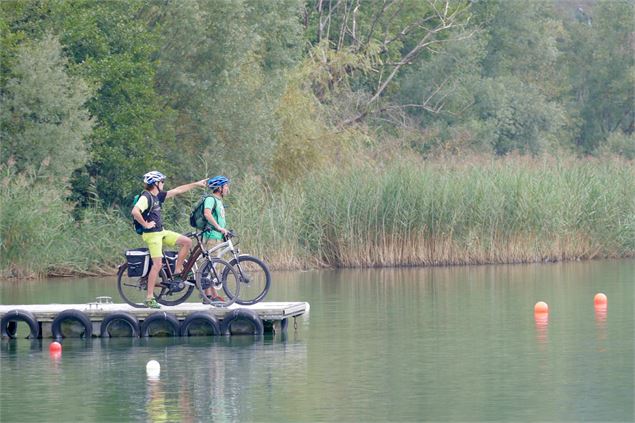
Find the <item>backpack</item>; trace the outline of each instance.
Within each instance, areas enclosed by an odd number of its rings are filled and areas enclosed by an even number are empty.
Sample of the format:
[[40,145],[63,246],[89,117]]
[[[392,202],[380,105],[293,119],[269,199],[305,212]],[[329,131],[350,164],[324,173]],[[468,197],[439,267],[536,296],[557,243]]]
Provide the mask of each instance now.
[[[210,225],[204,215],[204,204],[206,199],[214,196],[209,196],[203,195],[199,200],[194,206],[189,218],[190,224],[192,227],[200,230],[207,229]],[[216,200],[214,197],[214,205],[212,209],[212,213],[216,210]]]
[[[149,205],[147,209],[142,213],[142,217],[147,220],[147,216],[152,209],[154,205],[153,195],[148,194],[146,197],[148,199]],[[133,216],[132,220],[134,228],[137,234],[141,235],[146,231],[144,227],[136,221]],[[145,195],[145,190],[143,193],[135,196],[133,200],[132,206],[134,207],[141,196]]]

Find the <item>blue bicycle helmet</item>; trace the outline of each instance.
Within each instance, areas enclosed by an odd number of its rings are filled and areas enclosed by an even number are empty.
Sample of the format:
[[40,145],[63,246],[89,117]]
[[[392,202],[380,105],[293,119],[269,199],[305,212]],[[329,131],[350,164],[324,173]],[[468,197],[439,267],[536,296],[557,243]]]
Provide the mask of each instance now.
[[230,182],[228,178],[224,176],[219,175],[212,178],[208,179],[207,184],[208,188],[214,190],[218,189],[227,184]]
[[145,184],[150,186],[153,185],[158,182],[162,182],[166,179],[165,175],[160,172],[156,171],[150,171],[143,176],[143,180]]

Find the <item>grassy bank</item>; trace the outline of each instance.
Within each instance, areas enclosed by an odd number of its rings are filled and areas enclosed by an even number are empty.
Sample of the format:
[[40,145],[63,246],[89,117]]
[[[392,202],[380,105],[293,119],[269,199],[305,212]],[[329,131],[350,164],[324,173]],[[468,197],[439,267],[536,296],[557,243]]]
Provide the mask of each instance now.
[[[635,256],[635,168],[632,162],[614,161],[507,158],[474,160],[467,162],[403,162],[378,166],[370,164],[322,172],[272,192],[256,179],[245,179],[234,184],[227,213],[230,226],[239,232],[241,249],[265,257],[273,269],[308,268],[324,266],[351,267],[534,262]],[[23,190],[16,179],[10,184],[3,184],[2,215],[2,275],[36,275],[78,273],[112,273],[122,257],[122,249],[141,246],[141,239],[132,231],[130,223],[115,212],[91,209],[80,224],[71,220],[67,204],[57,198],[46,198],[46,191]],[[175,218],[170,227],[188,232],[186,213],[191,198],[174,201],[165,211]],[[32,205],[43,198],[48,205],[46,210],[33,210]],[[5,194],[12,185],[14,193],[5,200]],[[30,231],[19,231],[26,225]]]

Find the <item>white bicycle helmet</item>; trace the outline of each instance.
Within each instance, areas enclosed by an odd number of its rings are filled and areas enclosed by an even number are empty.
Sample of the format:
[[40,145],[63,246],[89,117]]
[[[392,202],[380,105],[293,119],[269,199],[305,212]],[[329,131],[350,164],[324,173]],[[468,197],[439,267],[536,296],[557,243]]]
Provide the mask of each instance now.
[[165,175],[158,171],[150,171],[143,176],[143,180],[145,184],[149,185],[153,185],[158,182],[162,182],[166,179]]

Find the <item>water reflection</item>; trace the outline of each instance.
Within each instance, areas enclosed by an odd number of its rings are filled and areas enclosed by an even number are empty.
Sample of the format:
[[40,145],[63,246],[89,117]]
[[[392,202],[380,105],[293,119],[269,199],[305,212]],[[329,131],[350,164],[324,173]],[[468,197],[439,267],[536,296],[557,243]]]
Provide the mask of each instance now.
[[544,312],[540,313],[534,313],[534,317],[536,330],[536,339],[539,345],[544,348],[547,344],[548,339],[547,338],[548,333],[547,332],[549,320],[549,314]]
[[600,304],[594,304],[596,326],[597,340],[598,344],[597,348],[599,352],[607,352],[607,308],[608,308],[606,303],[602,303]]

